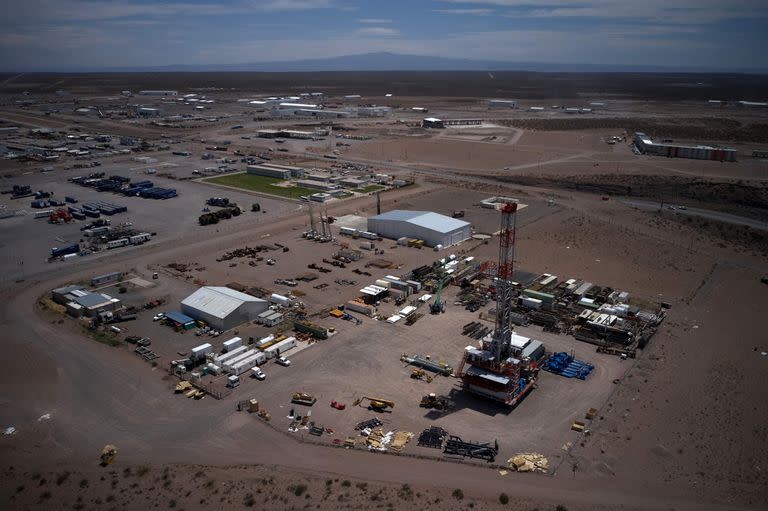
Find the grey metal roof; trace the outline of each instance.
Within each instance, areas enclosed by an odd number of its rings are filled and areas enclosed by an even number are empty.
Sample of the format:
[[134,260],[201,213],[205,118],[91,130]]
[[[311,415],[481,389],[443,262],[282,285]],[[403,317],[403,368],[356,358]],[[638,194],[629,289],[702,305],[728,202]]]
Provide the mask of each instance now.
[[471,225],[467,222],[433,212],[400,210],[393,210],[370,218],[376,220],[387,220],[408,222],[409,223],[442,233],[448,233],[465,227]]
[[93,293],[89,293],[85,295],[80,297],[75,297],[75,302],[84,307],[89,308],[99,305],[103,304],[111,300],[99,294]]
[[265,301],[226,287],[208,286],[199,289],[181,302],[182,304],[221,319],[225,318],[239,307],[246,302],[265,302]]

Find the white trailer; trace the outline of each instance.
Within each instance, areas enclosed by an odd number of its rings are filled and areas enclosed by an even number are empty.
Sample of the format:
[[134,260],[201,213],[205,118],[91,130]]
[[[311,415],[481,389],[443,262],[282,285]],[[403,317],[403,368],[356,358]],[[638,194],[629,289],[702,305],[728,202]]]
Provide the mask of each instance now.
[[129,239],[130,243],[134,245],[138,245],[150,240],[151,238],[151,234],[149,233],[139,233],[141,234],[134,235],[129,237]]
[[238,337],[234,337],[229,340],[224,342],[223,345],[224,352],[229,352],[237,348],[242,346],[242,338]]
[[34,213],[34,219],[48,217],[55,211],[51,210],[44,210],[42,211],[38,211]]
[[297,346],[296,337],[289,337],[275,344],[264,350],[266,357],[270,359],[276,357],[285,352]]
[[254,346],[257,348],[261,348],[261,347],[270,343],[275,340],[275,336],[274,334],[270,334],[270,335],[257,341]]
[[266,361],[266,356],[262,353],[256,353],[253,355],[245,359],[230,367],[227,372],[233,375],[238,376]]
[[128,238],[119,238],[121,239],[112,240],[107,243],[107,248],[109,249],[121,247],[126,246],[130,243]]
[[194,361],[201,360],[199,359],[205,358],[206,354],[211,353],[213,348],[210,343],[206,343],[193,348],[192,347],[190,358]]
[[241,346],[234,349],[222,355],[217,356],[212,359],[214,363],[220,366],[227,362],[227,361],[231,360],[240,355],[248,349],[246,346]]
[[224,363],[224,369],[227,370],[241,361],[246,359],[252,356],[257,353],[256,350],[250,349],[229,360]]

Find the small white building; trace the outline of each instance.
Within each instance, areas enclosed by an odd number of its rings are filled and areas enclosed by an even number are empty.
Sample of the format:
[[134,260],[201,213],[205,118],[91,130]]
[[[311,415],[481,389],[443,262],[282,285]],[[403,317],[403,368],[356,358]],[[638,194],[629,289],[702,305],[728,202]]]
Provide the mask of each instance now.
[[207,286],[199,289],[181,302],[181,312],[195,319],[203,321],[215,329],[226,330],[255,319],[270,306],[268,302],[226,287]]

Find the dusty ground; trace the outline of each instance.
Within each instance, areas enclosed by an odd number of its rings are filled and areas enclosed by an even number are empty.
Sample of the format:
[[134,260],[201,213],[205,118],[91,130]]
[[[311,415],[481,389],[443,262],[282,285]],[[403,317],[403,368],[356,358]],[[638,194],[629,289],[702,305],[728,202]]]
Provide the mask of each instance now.
[[[195,227],[191,218],[212,188],[195,182],[177,182],[183,196],[137,209],[134,223],[155,221],[161,237],[141,249],[120,251],[72,265],[38,265],[4,279],[0,314],[5,352],[14,356],[0,376],[0,423],[19,432],[1,437],[3,499],[14,509],[72,508],[77,509],[215,508],[249,506],[266,509],[332,508],[551,509],[761,509],[768,498],[768,480],[765,475],[766,433],[765,343],[760,320],[768,311],[768,288],[759,280],[768,267],[764,248],[743,236],[729,241],[720,230],[630,207],[598,187],[569,185],[578,176],[618,174],[651,176],[637,194],[653,200],[652,186],[672,187],[672,201],[707,207],[706,186],[691,185],[701,179],[727,195],[718,209],[738,213],[748,206],[750,219],[764,215],[764,164],[750,160],[731,165],[632,156],[626,147],[599,141],[612,131],[554,132],[501,130],[451,138],[412,138],[400,145],[381,139],[351,145],[341,159],[368,160],[394,174],[423,176],[419,187],[383,194],[383,207],[467,211],[467,219],[484,232],[497,230],[493,214],[472,206],[482,197],[501,193],[520,197],[529,206],[520,213],[516,262],[520,268],[603,283],[673,304],[665,324],[637,360],[624,362],[596,353],[570,338],[529,330],[530,335],[595,361],[599,368],[591,380],[577,383],[544,374],[537,390],[510,414],[487,414],[487,407],[466,406],[443,418],[430,417],[411,403],[432,387],[448,394],[454,384],[448,378],[428,384],[411,381],[397,358],[401,351],[428,352],[447,360],[467,343],[457,330],[475,316],[450,306],[444,317],[424,317],[413,326],[375,324],[367,319],[362,326],[326,318],[341,333],[291,356],[291,368],[268,365],[266,382],[247,381],[226,400],[188,400],[171,392],[172,379],[126,350],[94,342],[37,305],[38,298],[58,285],[120,268],[144,275],[173,261],[199,262],[207,268],[195,277],[220,285],[233,280],[273,288],[272,279],[297,272],[332,248],[297,239],[308,220],[297,204],[274,200],[268,221],[254,224],[242,217],[216,232]],[[386,425],[416,432],[430,423],[444,423],[466,438],[500,437],[502,463],[510,453],[537,448],[558,467],[551,476],[500,475],[496,468],[332,448],[305,442],[286,432],[287,395],[299,384],[320,395],[315,416],[341,436],[369,412],[361,408],[337,412],[326,406],[330,398],[350,402],[360,392],[396,395],[397,404]],[[67,229],[17,218],[2,220],[3,261],[12,263],[19,253],[27,259]],[[292,250],[273,267],[214,262],[224,250],[272,238],[288,240]],[[175,335],[143,314],[129,329],[150,336],[164,358],[197,343],[193,334]],[[306,303],[315,310],[349,297],[355,287],[333,285],[333,279],[350,274],[336,271],[304,287]],[[157,295],[177,299],[195,287],[164,272],[156,288],[129,291],[127,299],[139,301]],[[600,413],[587,437],[568,431],[568,423],[589,402],[598,402]],[[256,395],[274,415],[270,426],[234,409],[235,400]],[[385,256],[409,268],[430,260],[435,253],[383,245]],[[368,214],[376,208],[372,197],[329,204],[330,215]],[[3,187],[20,182],[60,187],[72,171],[7,179]],[[95,466],[99,449],[110,441],[121,449],[115,464],[105,469]],[[198,131],[185,131],[183,137],[224,136],[225,123]],[[498,249],[493,245],[464,245],[478,258],[494,258]],[[553,178],[505,183],[497,179],[506,172]],[[200,143],[193,144],[194,159],[176,168],[182,173],[199,164]],[[350,123],[369,132],[390,130],[372,121]],[[309,148],[296,145],[290,157],[311,160]],[[392,150],[392,163],[374,153],[378,143]],[[459,112],[461,105],[447,100],[439,108]],[[412,442],[406,454],[426,454]],[[508,506],[498,502],[501,492],[511,497]],[[568,455],[559,448],[567,441],[574,442]],[[318,282],[330,283],[324,292],[311,287]],[[473,104],[466,107],[467,116],[479,109]],[[408,161],[398,154],[408,146]],[[462,501],[452,495],[461,488]]]

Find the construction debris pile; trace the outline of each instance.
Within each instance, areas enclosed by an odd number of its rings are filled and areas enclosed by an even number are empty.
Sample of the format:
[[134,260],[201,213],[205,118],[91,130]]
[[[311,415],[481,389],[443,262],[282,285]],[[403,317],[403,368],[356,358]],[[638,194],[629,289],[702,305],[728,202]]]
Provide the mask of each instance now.
[[277,247],[270,245],[259,245],[255,247],[248,247],[238,248],[231,251],[227,252],[216,259],[217,262],[228,261],[237,258],[248,258],[260,260],[259,254],[262,252],[273,251],[278,249]]
[[547,458],[540,454],[536,453],[521,453],[514,456],[507,461],[509,467],[519,472],[535,472],[546,473],[549,469],[549,463]]

